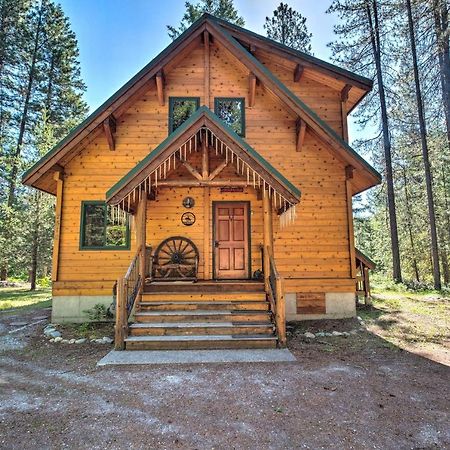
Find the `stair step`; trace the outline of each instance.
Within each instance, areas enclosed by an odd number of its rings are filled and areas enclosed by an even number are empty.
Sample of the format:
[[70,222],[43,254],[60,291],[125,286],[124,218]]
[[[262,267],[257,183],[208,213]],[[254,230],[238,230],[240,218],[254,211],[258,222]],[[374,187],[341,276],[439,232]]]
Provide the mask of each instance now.
[[197,310],[199,309],[204,310],[211,309],[215,310],[219,309],[224,310],[260,310],[265,311],[269,309],[269,304],[265,299],[263,300],[239,302],[234,301],[216,301],[212,302],[204,301],[197,302],[191,301],[152,301],[150,302],[146,301],[138,303],[141,311],[153,311],[186,310]]
[[173,310],[169,311],[140,311],[135,314],[135,321],[140,323],[163,322],[167,323],[174,322],[182,322],[189,321],[193,322],[206,321],[211,322],[218,321],[241,322],[249,322],[270,321],[270,313],[267,311],[239,311],[217,310],[194,310],[190,311],[178,310]]
[[178,335],[206,335],[210,334],[221,335],[253,335],[258,334],[273,335],[273,327],[272,323],[268,321],[264,322],[251,322],[239,323],[222,321],[224,322],[178,322],[168,323],[164,322],[154,323],[135,323],[130,326],[130,336],[151,336]]
[[226,301],[230,302],[266,301],[266,296],[265,292],[244,292],[205,292],[191,293],[187,292],[183,293],[159,292],[146,292],[142,294],[142,302],[160,302],[168,301],[170,302],[179,301],[188,302],[186,301],[196,302],[203,301],[212,302],[216,301],[221,302]]
[[162,350],[179,349],[212,349],[235,348],[275,348],[277,340],[275,336],[257,335],[191,335],[187,336],[130,336],[125,341],[127,350],[145,350],[158,349]]
[[210,281],[188,282],[177,282],[169,281],[167,282],[157,282],[147,283],[145,286],[145,292],[180,292],[184,293],[188,292],[192,293],[201,291],[204,292],[228,292],[232,291],[237,292],[260,292],[264,291],[264,283],[255,281],[244,281],[238,282],[234,281],[224,282]]

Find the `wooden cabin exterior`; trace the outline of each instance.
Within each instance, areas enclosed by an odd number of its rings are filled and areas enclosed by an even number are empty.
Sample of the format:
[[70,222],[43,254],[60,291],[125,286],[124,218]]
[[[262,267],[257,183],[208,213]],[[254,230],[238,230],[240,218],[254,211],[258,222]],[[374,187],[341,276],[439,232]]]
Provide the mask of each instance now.
[[[379,183],[381,176],[348,145],[347,116],[372,87],[372,81],[205,14],[26,173],[22,182],[56,196],[56,218],[53,257],[53,322],[86,320],[85,311],[97,304],[110,305],[116,284],[116,348],[166,348],[271,346],[285,341],[285,320],[350,317],[355,315],[356,268],[351,197]],[[130,314],[136,323],[129,326]]]

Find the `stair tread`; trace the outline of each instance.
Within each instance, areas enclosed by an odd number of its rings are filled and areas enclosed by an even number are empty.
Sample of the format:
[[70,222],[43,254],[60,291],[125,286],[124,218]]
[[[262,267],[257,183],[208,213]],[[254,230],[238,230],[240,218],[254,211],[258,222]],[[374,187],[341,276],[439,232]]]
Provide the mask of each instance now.
[[251,303],[257,303],[259,304],[268,302],[264,299],[261,300],[255,299],[254,300],[236,301],[210,301],[212,302],[204,301],[153,301],[147,302],[143,301],[139,302],[140,305],[147,306],[175,305],[232,305],[237,302],[241,302],[246,304]]
[[168,336],[131,336],[126,338],[125,342],[153,341],[222,341],[245,340],[251,341],[254,340],[262,340],[273,341],[277,339],[275,336],[263,335],[237,335],[190,335]]
[[240,327],[268,327],[272,326],[272,322],[233,322],[227,321],[225,322],[159,322],[135,323],[130,325],[130,328],[195,328],[199,327],[206,328],[229,327],[239,328]]
[[136,312],[135,315],[136,317],[141,316],[159,316],[164,315],[173,316],[180,315],[193,316],[200,315],[198,316],[207,315],[248,315],[250,316],[256,314],[258,315],[263,314],[269,315],[269,311],[251,310],[245,310],[241,311],[237,310],[177,310],[170,310],[166,311],[162,310],[156,311],[144,311]]

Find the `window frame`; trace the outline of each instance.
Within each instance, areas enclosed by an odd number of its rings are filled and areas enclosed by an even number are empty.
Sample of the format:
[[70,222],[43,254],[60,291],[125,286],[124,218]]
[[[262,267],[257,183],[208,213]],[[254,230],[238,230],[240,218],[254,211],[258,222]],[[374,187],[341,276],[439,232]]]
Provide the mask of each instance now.
[[116,251],[119,250],[129,251],[131,247],[131,241],[130,224],[129,219],[127,216],[126,225],[126,241],[125,245],[121,246],[88,246],[84,245],[85,239],[85,207],[88,205],[99,205],[103,206],[104,210],[104,223],[103,230],[105,242],[106,242],[107,215],[106,212],[107,205],[104,201],[100,200],[90,200],[86,201],[82,201],[81,204],[80,236],[79,247],[80,250],[92,250],[96,251],[101,250],[105,251],[114,250]]
[[[214,100],[214,113],[220,118],[218,114],[218,110],[219,102],[222,101],[238,101],[242,104],[241,111],[241,133],[236,132],[239,136],[244,137],[245,137],[246,128],[245,119],[245,97],[215,97]],[[221,119],[227,126],[231,128],[230,125],[225,122]]]
[[200,107],[200,97],[188,97],[184,96],[180,97],[175,96],[173,97],[169,97],[169,107],[168,128],[168,133],[169,135],[174,132],[173,127],[173,111],[174,103],[177,101],[181,101],[194,100],[196,104],[196,112]]

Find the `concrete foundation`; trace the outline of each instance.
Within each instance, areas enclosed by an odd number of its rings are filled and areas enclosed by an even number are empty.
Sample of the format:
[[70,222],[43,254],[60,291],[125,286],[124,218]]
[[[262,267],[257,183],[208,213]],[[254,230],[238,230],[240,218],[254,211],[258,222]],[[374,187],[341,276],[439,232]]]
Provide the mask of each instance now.
[[312,320],[325,319],[336,319],[351,318],[356,316],[356,312],[355,293],[325,293],[326,310],[326,314],[297,314],[296,293],[285,293],[286,309],[286,320],[289,321]]
[[81,323],[89,321],[88,315],[85,311],[92,309],[95,305],[100,304],[108,308],[112,301],[112,296],[53,296],[52,305],[52,323]]

